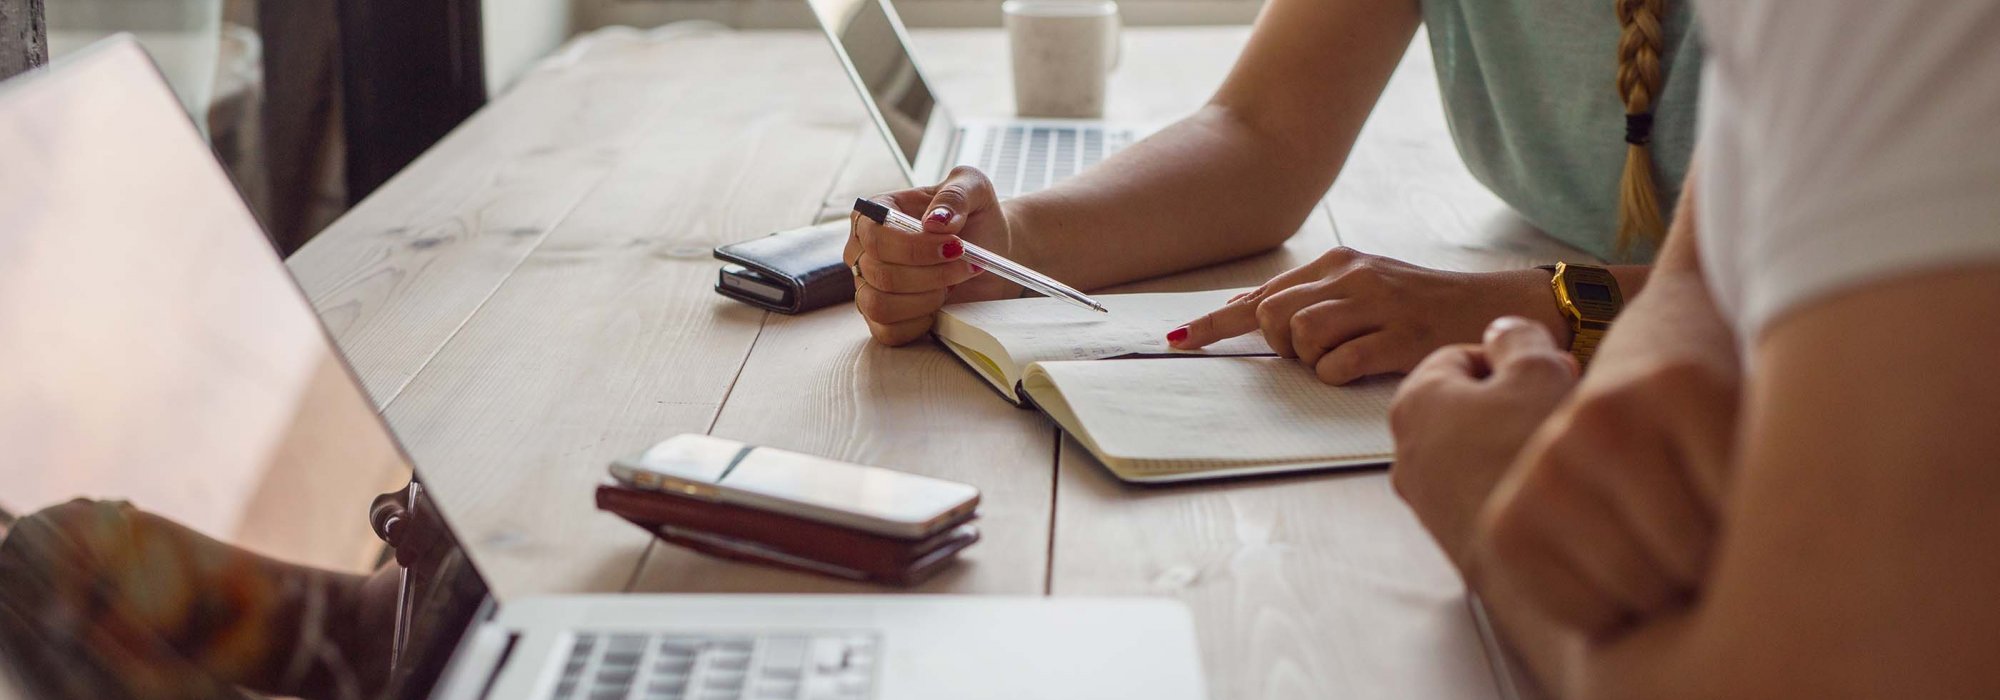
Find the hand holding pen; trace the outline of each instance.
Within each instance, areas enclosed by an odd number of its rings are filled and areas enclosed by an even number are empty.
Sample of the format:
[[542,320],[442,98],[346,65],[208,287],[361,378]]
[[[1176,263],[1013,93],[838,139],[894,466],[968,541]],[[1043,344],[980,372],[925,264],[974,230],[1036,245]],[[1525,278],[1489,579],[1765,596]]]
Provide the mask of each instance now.
[[930,330],[932,318],[945,303],[1006,298],[1018,295],[1022,285],[1007,281],[994,267],[974,262],[982,256],[1009,248],[1008,220],[985,177],[972,168],[959,168],[941,185],[900,191],[874,199],[890,212],[922,212],[921,220],[905,215],[895,219],[884,213],[881,225],[857,212],[852,218],[853,234],[849,238],[843,260],[856,273],[856,303],[877,341],[898,346],[924,336]]

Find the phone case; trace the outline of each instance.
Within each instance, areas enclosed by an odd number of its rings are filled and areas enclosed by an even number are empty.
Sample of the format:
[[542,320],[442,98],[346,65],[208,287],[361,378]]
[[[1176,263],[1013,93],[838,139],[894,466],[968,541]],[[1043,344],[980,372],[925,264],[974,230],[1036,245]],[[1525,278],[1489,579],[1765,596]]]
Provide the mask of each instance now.
[[906,587],[920,584],[944,569],[955,560],[958,552],[978,541],[979,534],[975,526],[966,525],[946,533],[941,546],[898,569],[871,570],[822,561],[774,549],[758,543],[731,539],[715,535],[681,530],[670,526],[660,526],[654,532],[661,540],[716,557],[761,564],[803,572],[859,581]]
[[788,314],[797,314],[851,301],[854,297],[854,278],[841,258],[850,232],[850,222],[842,220],[780,232],[714,249],[715,258],[753,270],[767,280],[788,289],[785,302],[776,302],[740,292],[725,285],[719,277],[715,289],[717,293],[757,307]]
[[770,564],[846,578],[897,584],[923,579],[950,562],[952,555],[979,540],[978,529],[967,524],[977,517],[971,514],[942,526],[925,538],[913,540],[899,539],[777,513],[664,492],[632,488],[614,482],[600,485],[595,496],[598,507],[656,533],[662,539],[715,555]]

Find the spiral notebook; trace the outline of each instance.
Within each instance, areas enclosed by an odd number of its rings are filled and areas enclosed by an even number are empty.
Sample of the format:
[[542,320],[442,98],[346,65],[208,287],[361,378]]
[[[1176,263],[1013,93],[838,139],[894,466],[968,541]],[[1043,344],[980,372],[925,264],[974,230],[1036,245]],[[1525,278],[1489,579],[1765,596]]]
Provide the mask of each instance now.
[[1097,295],[1110,314],[1087,312],[1054,299],[1034,298],[950,305],[939,313],[934,333],[938,340],[1011,403],[1039,408],[1120,479],[1136,482],[1169,482],[1300,471],[1387,465],[1394,448],[1386,418],[1397,380],[1379,377],[1343,387],[1327,386],[1297,360],[1278,357],[1256,332],[1197,351],[1174,350],[1164,340],[1165,331],[1220,306],[1241,289],[1194,293]]

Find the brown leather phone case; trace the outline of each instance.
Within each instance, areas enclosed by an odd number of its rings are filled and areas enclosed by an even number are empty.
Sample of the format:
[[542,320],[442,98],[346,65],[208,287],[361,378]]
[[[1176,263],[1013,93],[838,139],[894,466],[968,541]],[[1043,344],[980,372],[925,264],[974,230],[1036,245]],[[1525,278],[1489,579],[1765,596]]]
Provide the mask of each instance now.
[[973,515],[945,524],[926,538],[912,540],[900,539],[780,514],[663,492],[631,488],[613,482],[598,486],[596,505],[655,533],[664,540],[714,555],[853,579],[901,585],[916,583],[948,565],[956,553],[980,539],[977,528],[967,524],[977,516]]
[[762,564],[799,571],[861,581],[900,586],[913,586],[921,583],[942,570],[954,561],[958,552],[979,540],[978,528],[970,525],[963,525],[937,537],[940,546],[900,567],[892,569],[863,569],[777,550],[758,543],[731,539],[706,533],[697,533],[678,529],[671,526],[659,526],[654,533],[662,540],[717,557]]

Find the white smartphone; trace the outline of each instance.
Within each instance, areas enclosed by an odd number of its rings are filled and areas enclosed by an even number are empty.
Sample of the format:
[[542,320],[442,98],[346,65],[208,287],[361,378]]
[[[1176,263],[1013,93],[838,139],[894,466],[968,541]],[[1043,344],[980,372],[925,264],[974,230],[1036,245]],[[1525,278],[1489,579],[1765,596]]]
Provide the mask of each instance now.
[[742,443],[704,435],[688,434],[666,440],[638,455],[612,463],[610,474],[626,486],[682,495],[712,502],[779,514],[902,539],[921,539],[964,520],[975,511],[981,496],[975,486]]

